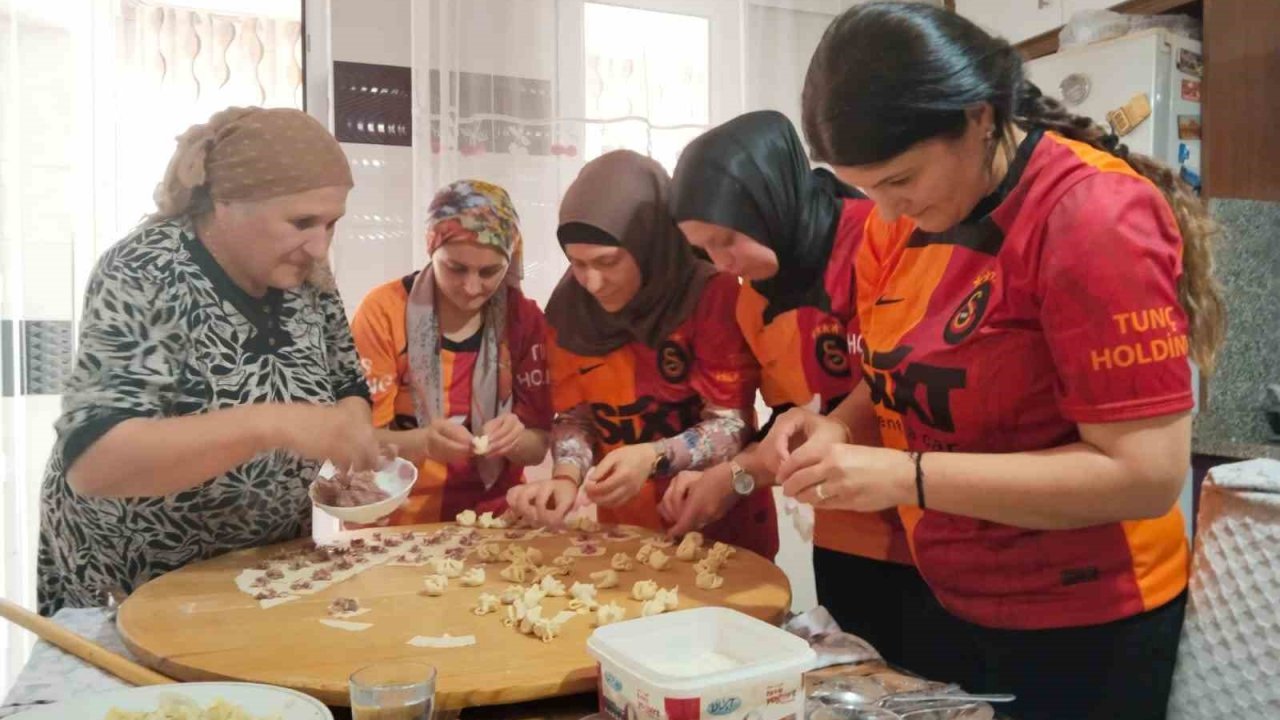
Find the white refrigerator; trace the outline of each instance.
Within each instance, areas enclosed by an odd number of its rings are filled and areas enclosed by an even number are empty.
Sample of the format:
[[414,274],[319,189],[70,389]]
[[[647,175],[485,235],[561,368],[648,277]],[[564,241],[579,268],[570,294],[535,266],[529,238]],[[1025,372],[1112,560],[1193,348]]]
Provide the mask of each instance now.
[[1138,94],[1146,94],[1152,114],[1120,139],[1133,151],[1152,156],[1181,171],[1182,177],[1198,190],[1200,183],[1200,139],[1202,62],[1200,42],[1159,29],[1150,29],[1130,35],[1089,45],[1073,47],[1029,62],[1027,66],[1030,79],[1047,95],[1063,100],[1072,112],[1090,117],[1107,128],[1107,113],[1122,107]]

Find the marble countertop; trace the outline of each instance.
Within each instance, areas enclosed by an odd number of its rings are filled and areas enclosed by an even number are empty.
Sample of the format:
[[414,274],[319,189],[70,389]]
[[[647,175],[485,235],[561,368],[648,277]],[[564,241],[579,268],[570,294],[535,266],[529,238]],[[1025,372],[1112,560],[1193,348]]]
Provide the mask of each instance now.
[[1192,454],[1223,456],[1243,460],[1258,458],[1265,458],[1280,460],[1280,443],[1267,443],[1236,441],[1223,439],[1212,439],[1192,438]]

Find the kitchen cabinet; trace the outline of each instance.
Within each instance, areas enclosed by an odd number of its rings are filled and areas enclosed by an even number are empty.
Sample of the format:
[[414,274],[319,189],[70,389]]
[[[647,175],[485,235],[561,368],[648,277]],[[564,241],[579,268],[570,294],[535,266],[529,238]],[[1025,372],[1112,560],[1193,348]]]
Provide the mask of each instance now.
[[1090,10],[1108,9],[1118,4],[1117,0],[1062,0],[1062,20],[1063,24],[1069,21],[1074,14],[1081,11]]
[[1064,0],[954,0],[954,10],[992,33],[1003,37],[1015,44],[1059,27],[1064,23],[1063,8]]
[[1211,0],[1204,3],[1204,108],[1203,112],[1205,195],[1212,197],[1280,201],[1280,145],[1276,140],[1277,119],[1280,115],[1280,100],[1276,80],[1280,75],[1280,2],[1248,0]]

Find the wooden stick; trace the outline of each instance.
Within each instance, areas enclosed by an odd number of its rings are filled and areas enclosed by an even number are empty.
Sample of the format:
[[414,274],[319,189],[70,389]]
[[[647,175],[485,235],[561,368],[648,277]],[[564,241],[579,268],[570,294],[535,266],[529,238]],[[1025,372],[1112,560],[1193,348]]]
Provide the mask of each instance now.
[[157,673],[76,634],[47,619],[29,611],[10,601],[0,598],[0,616],[32,632],[42,639],[136,686],[176,683],[173,679]]

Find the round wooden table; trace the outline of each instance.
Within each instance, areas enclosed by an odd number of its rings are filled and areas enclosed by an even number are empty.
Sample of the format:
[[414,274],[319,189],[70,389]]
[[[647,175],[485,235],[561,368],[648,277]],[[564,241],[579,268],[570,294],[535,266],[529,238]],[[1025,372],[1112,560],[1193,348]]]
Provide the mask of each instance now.
[[[348,676],[363,665],[386,660],[419,660],[437,667],[436,704],[445,710],[527,701],[593,691],[596,683],[596,664],[584,645],[595,624],[594,612],[566,622],[560,637],[545,643],[503,625],[500,613],[477,617],[472,610],[481,591],[497,595],[509,584],[498,576],[506,562],[486,565],[487,581],[482,587],[463,587],[454,579],[443,597],[426,597],[420,593],[428,568],[380,565],[300,599],[265,609],[235,586],[235,577],[243,570],[286,549],[301,547],[305,540],[275,546],[231,553],[157,577],[136,590],[120,607],[117,623],[125,643],[140,660],[161,673],[184,681],[233,680],[265,683],[300,690],[334,706],[348,706]],[[621,574],[620,587],[600,591],[600,600],[625,606],[628,618],[639,617],[640,603],[629,598],[633,582],[653,578],[663,588],[679,586],[680,609],[711,605],[727,606],[776,624],[781,622],[792,600],[786,574],[762,557],[740,549],[721,571],[726,584],[714,592],[696,588],[693,564],[676,560],[663,572],[641,567]],[[568,588],[574,581],[589,582],[588,573],[607,568],[615,552],[637,553],[645,538],[605,542],[604,556],[577,559],[572,575],[560,578]],[[335,597],[354,597],[372,611],[349,620],[373,624],[367,630],[352,632],[320,623]],[[537,547],[549,562],[571,545],[569,533],[516,541],[504,540],[502,531],[484,531],[494,543]],[[440,649],[414,647],[406,642],[415,636],[445,636],[475,635],[475,645]],[[546,598],[544,616],[564,608],[568,598]],[[395,530],[435,531],[443,525],[425,525]],[[466,560],[468,568],[479,564],[473,555]],[[373,530],[353,534],[368,537]]]

